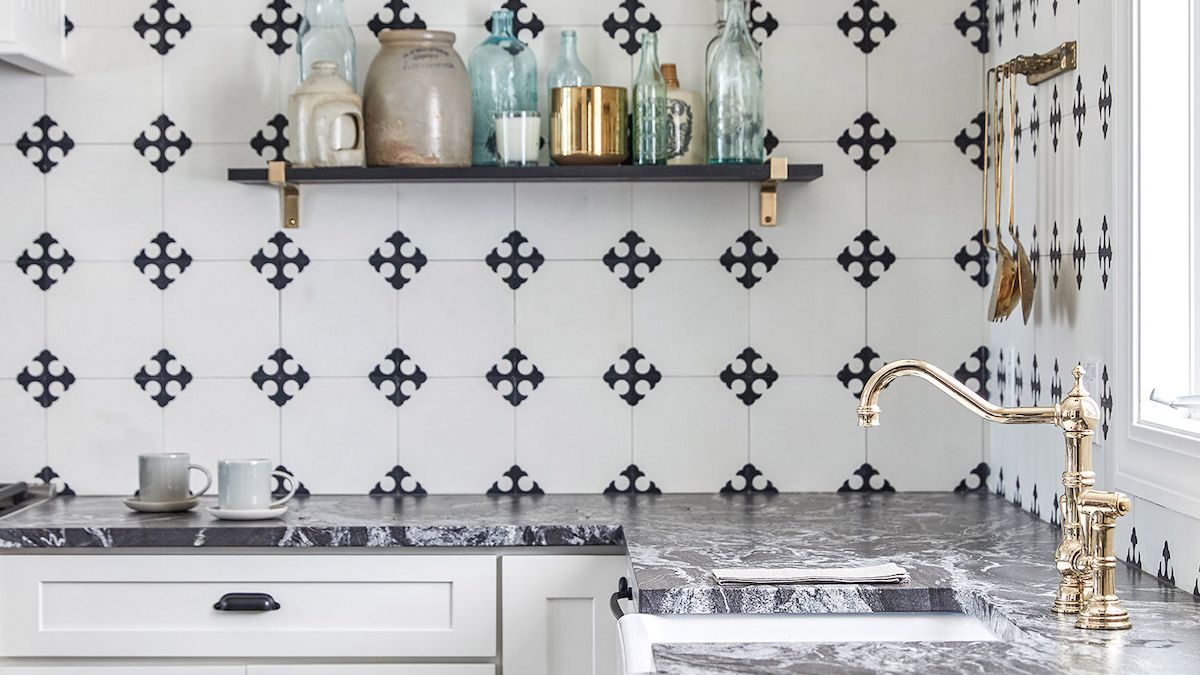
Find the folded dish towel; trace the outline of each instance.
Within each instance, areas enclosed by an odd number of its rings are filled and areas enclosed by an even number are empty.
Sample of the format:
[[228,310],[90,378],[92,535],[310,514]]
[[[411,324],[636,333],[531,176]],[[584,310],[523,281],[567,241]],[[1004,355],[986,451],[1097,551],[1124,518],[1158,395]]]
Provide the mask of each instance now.
[[908,571],[892,562],[878,565],[861,567],[831,568],[758,568],[714,569],[713,574],[719,584],[814,584],[823,583],[846,584],[879,583],[907,583],[910,579]]

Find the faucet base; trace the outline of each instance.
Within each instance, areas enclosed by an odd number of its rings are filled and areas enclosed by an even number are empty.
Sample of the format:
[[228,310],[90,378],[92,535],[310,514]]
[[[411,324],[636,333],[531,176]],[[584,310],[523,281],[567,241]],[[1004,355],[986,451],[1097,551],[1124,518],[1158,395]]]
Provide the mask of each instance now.
[[1120,600],[1114,596],[1093,597],[1079,614],[1075,627],[1083,629],[1108,630],[1126,630],[1132,627],[1128,612],[1123,607]]

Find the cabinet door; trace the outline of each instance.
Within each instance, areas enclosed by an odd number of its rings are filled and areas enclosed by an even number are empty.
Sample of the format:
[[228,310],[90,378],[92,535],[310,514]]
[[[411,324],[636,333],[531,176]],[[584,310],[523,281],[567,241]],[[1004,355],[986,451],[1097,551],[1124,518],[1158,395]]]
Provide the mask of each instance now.
[[245,666],[172,666],[156,665],[150,666],[118,665],[36,665],[9,666],[0,665],[0,675],[245,675]]
[[608,600],[617,587],[619,578],[628,574],[624,555],[563,556],[505,556],[502,561],[502,618],[503,672],[523,675],[620,675],[620,663],[616,621],[610,612]]
[[329,675],[335,673],[339,675],[495,675],[495,666],[491,664],[466,664],[462,665],[448,664],[397,664],[393,665],[381,664],[357,664],[353,665],[335,664],[321,664],[319,665],[250,665],[246,671],[247,675]]

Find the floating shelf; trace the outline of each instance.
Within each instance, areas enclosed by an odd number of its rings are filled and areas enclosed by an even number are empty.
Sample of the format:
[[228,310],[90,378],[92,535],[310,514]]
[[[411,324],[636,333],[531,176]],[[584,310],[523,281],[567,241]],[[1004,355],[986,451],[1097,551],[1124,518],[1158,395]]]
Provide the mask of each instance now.
[[777,225],[776,185],[785,181],[808,182],[823,176],[823,166],[819,164],[789,164],[786,158],[772,158],[769,162],[758,165],[600,166],[473,167],[364,167],[292,168],[284,162],[270,162],[266,168],[228,168],[228,181],[250,184],[274,185],[281,190],[284,228],[299,227],[299,186],[305,184],[437,183],[546,182],[736,182],[761,183],[760,223],[765,226]]

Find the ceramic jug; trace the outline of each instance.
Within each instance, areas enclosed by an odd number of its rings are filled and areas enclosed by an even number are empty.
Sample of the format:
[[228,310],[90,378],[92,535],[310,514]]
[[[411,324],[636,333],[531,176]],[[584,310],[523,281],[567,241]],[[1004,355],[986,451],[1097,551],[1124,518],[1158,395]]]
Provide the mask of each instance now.
[[363,166],[365,159],[365,147],[362,100],[354,91],[351,85],[339,76],[337,65],[329,62],[316,62],[312,68],[312,72],[289,98],[289,117],[295,150],[293,165],[299,167],[320,167]]

